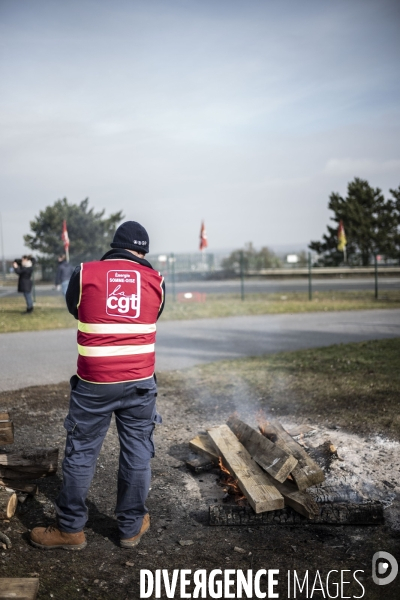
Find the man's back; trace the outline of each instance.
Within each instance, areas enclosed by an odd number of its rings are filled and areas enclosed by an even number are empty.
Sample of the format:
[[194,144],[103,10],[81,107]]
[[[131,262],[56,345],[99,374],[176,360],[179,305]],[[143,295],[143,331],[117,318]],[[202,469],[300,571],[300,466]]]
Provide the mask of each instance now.
[[109,383],[141,380],[152,376],[154,372],[155,356],[154,346],[155,342],[156,323],[163,300],[162,278],[160,274],[147,266],[130,260],[109,257],[105,260],[85,263],[81,266],[80,277],[80,297],[78,305],[78,368],[77,373],[80,378],[95,383]]

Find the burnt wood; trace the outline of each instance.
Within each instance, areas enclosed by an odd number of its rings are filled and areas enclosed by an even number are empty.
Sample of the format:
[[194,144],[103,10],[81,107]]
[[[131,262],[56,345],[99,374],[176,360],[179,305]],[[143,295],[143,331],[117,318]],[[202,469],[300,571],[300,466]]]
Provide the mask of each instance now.
[[212,470],[216,467],[215,463],[204,457],[192,459],[187,459],[185,462],[189,469],[193,472],[197,474]]
[[292,454],[285,451],[251,427],[239,419],[232,415],[226,423],[235,434],[254,460],[272,477],[279,482],[283,483],[296,466],[298,461]]
[[266,437],[273,440],[275,444],[288,453],[291,453],[298,461],[298,463],[291,473],[291,475],[295,481],[299,489],[303,491],[312,486],[321,483],[325,480],[324,472],[299,444],[294,440],[278,421],[274,420],[270,420],[259,424],[260,431]]
[[383,505],[377,501],[371,503],[352,505],[342,503],[321,505],[321,510],[319,515],[312,519],[308,519],[296,512],[290,507],[279,510],[257,514],[249,507],[242,507],[230,505],[213,505],[209,507],[209,524],[215,526],[262,526],[283,525],[296,526],[319,525],[336,525],[340,526],[361,525],[381,525],[384,521]]

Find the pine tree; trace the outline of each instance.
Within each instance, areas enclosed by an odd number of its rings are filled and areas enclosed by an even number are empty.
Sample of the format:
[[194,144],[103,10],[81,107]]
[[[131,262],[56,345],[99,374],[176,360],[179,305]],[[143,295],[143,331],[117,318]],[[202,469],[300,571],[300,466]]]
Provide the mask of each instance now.
[[322,241],[312,241],[309,247],[320,255],[319,262],[327,266],[337,266],[343,262],[344,258],[343,252],[337,250],[337,236],[339,221],[343,221],[347,242],[346,252],[349,265],[361,264],[368,267],[375,254],[383,254],[387,257],[393,257],[395,253],[394,244],[395,233],[398,229],[398,221],[395,214],[395,204],[392,200],[386,201],[380,189],[371,187],[367,181],[356,177],[348,186],[347,197],[343,198],[337,193],[331,193],[328,208],[334,212],[332,219],[335,223],[334,227],[327,225],[328,232],[322,236]]
[[46,262],[46,259],[53,261],[56,256],[63,252],[63,243],[61,239],[62,225],[64,219],[66,219],[70,243],[70,262],[77,264],[82,261],[97,259],[109,249],[109,245],[118,224],[124,217],[121,210],[104,219],[104,210],[96,213],[93,208],[89,208],[89,202],[88,198],[77,204],[70,204],[65,198],[56,202],[51,206],[47,206],[30,224],[32,233],[24,236],[25,244],[33,250],[37,250],[44,256],[42,262]]

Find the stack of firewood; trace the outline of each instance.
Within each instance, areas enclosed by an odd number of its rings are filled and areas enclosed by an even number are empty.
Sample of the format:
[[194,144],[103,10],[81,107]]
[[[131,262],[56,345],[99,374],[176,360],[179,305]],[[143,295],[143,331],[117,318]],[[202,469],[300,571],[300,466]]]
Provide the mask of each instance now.
[[[196,473],[207,469],[207,462],[211,465],[218,466],[230,474],[251,508],[235,509],[219,506],[210,507],[210,524],[237,524],[260,521],[260,523],[277,522],[289,520],[294,521],[292,514],[298,513],[310,521],[318,523],[326,522],[345,524],[357,523],[376,524],[383,521],[383,507],[375,503],[359,504],[351,511],[346,504],[346,490],[333,508],[329,498],[330,488],[321,491],[325,477],[323,469],[317,464],[300,444],[275,420],[259,422],[259,432],[234,416],[230,416],[226,424],[209,429],[206,435],[200,434],[190,441],[189,445],[192,451],[204,458],[187,461],[188,466]],[[337,455],[331,443],[327,451]],[[273,513],[270,518],[263,513]],[[297,513],[288,513],[292,508]],[[255,517],[249,514],[250,509]]]
[[[36,448],[36,449],[13,453],[0,453],[0,519],[10,519],[15,513],[18,501],[24,501],[28,495],[34,495],[38,489],[34,480],[55,474],[57,470],[58,458],[58,449]],[[0,447],[14,443],[14,428],[12,420],[8,412],[2,412],[0,416]]]

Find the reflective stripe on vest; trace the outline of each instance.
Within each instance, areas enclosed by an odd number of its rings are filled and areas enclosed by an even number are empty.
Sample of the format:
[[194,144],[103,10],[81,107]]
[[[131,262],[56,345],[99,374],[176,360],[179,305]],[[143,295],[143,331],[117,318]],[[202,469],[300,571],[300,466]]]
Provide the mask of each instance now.
[[156,324],[120,324],[116,323],[108,324],[84,323],[78,321],[78,330],[84,333],[105,334],[145,334],[154,333],[156,330]]
[[81,356],[94,357],[123,356],[143,354],[147,354],[155,351],[155,344],[139,345],[133,345],[121,346],[117,345],[113,346],[83,346],[78,344],[78,351]]

